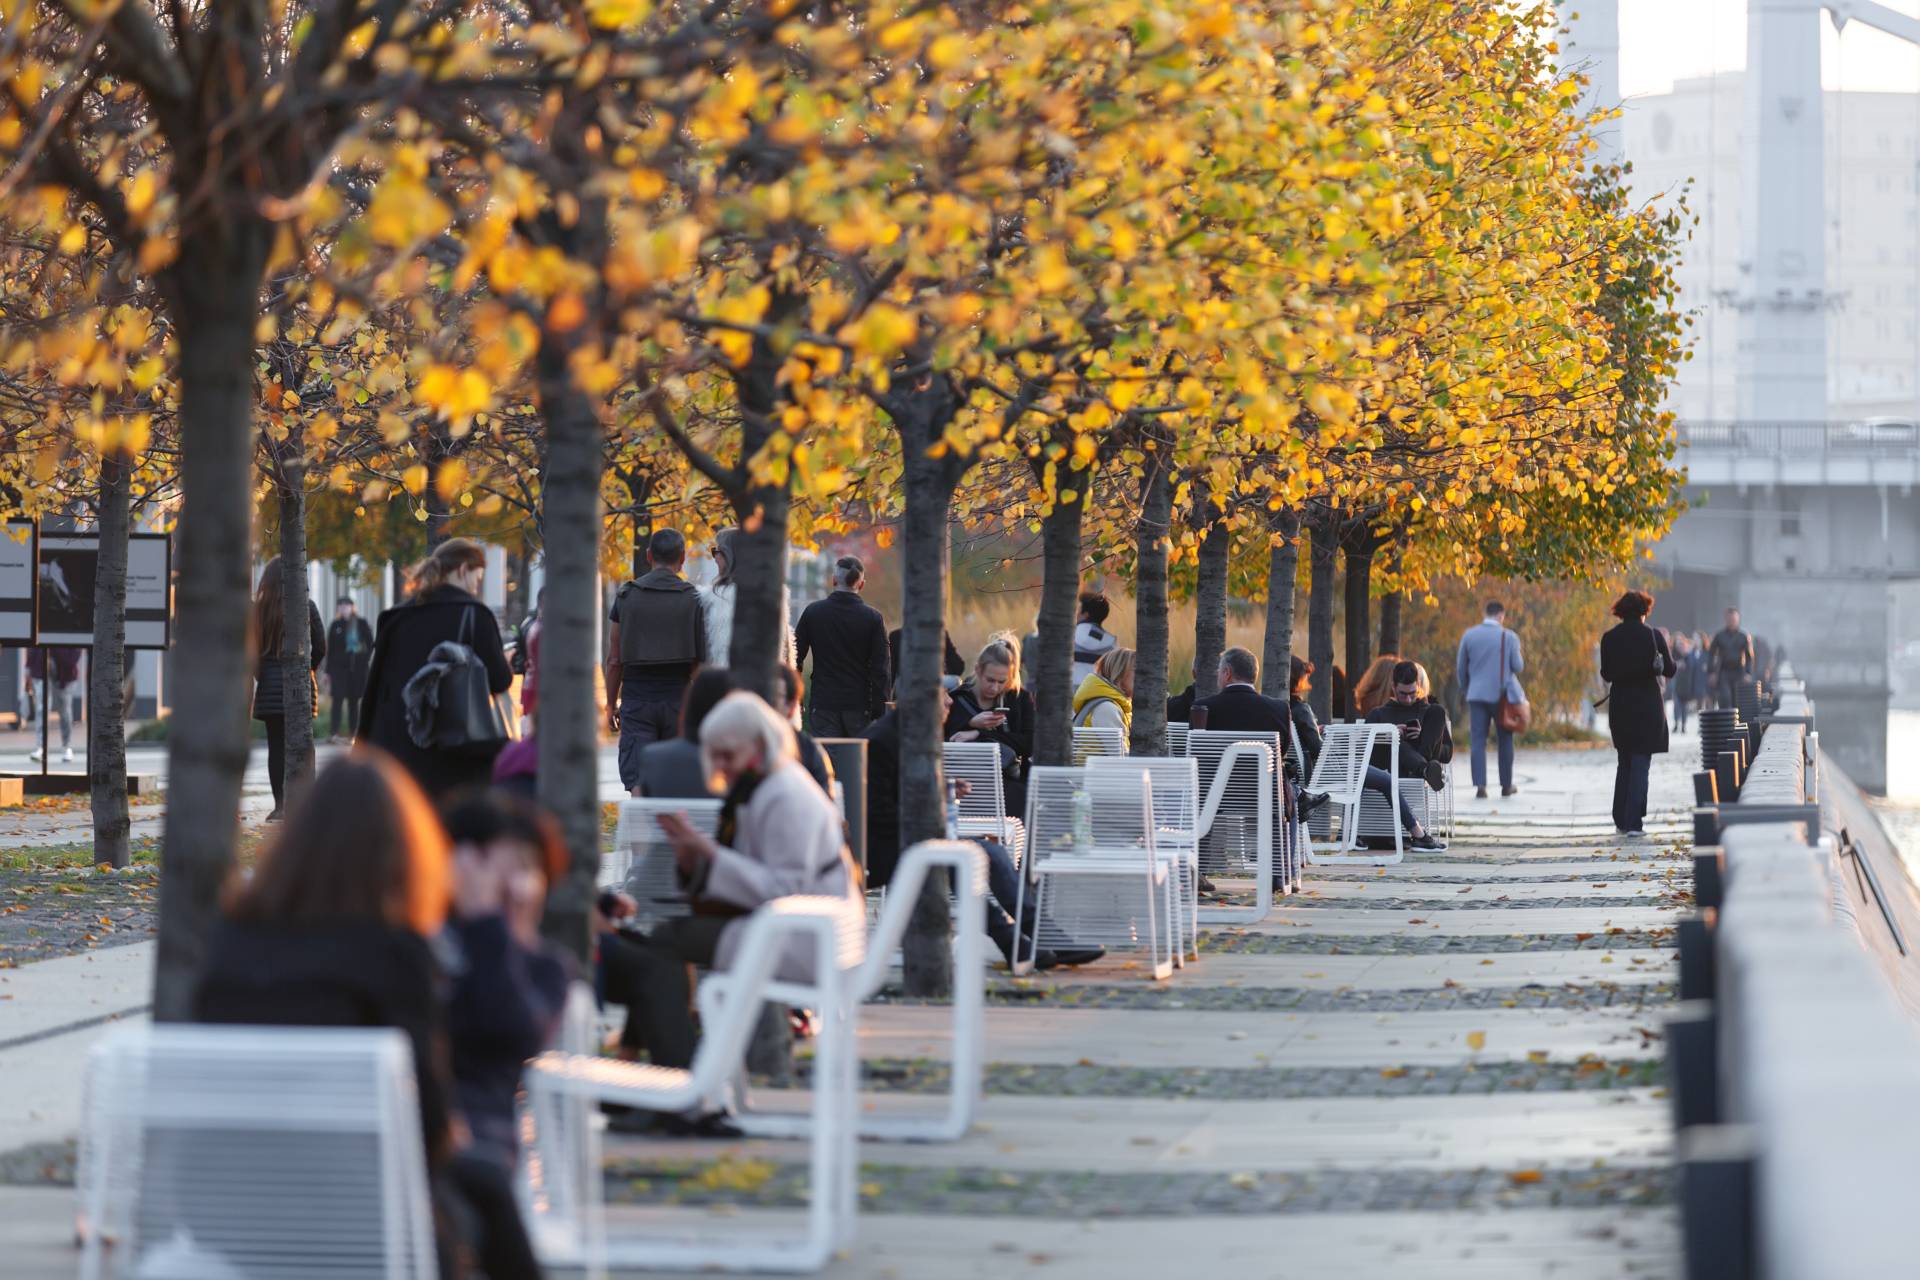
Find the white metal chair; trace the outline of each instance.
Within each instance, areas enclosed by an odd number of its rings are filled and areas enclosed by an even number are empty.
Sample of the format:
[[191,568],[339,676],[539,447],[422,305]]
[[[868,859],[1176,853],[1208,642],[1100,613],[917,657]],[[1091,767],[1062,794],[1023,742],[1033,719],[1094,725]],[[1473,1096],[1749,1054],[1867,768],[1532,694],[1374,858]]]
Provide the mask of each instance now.
[[631,798],[621,803],[613,848],[602,854],[601,887],[622,887],[637,903],[636,923],[643,927],[688,913],[685,891],[677,878],[673,849],[658,824],[660,814],[685,813],[693,828],[711,837],[717,829],[722,801],[715,799],[683,799]]
[[1276,852],[1283,826],[1273,735],[1243,734],[1225,731],[1193,730],[1188,737],[1189,752],[1197,767],[1201,801],[1198,819],[1201,870],[1207,874],[1253,877],[1255,897],[1251,907],[1201,907],[1198,914],[1202,922],[1242,922],[1264,920],[1272,904]]
[[[602,1197],[597,1185],[604,1175],[599,1163],[596,1136],[604,1127],[604,1118],[594,1101],[578,1094],[525,1092],[520,1110],[521,1160],[515,1182],[523,1219],[539,1260],[548,1268],[583,1269],[591,1280],[604,1275],[604,1219],[597,1209]],[[553,1048],[564,1053],[589,1056],[597,1054],[598,1013],[592,987],[577,981],[571,988]]]
[[[1397,777],[1399,734],[1394,725],[1359,723],[1328,725],[1308,789],[1327,793],[1328,834],[1323,851],[1318,842],[1309,848],[1309,861],[1315,864],[1392,865],[1402,862],[1408,833],[1402,831],[1397,819],[1389,824],[1394,842],[1393,851],[1359,851],[1362,836],[1360,816],[1365,800],[1367,771],[1375,746],[1384,744],[1388,750],[1388,774]],[[1425,782],[1411,779],[1423,788]]]
[[[727,1091],[790,942],[803,938],[816,968],[820,1015],[809,1116],[808,1204],[798,1232],[785,1212],[765,1231],[739,1216],[727,1217],[719,1231],[697,1232],[694,1214],[678,1215],[670,1227],[650,1218],[645,1225],[606,1231],[606,1262],[615,1269],[804,1272],[818,1270],[852,1241],[857,1213],[855,1049],[849,1003],[840,982],[864,951],[864,920],[859,910],[839,898],[795,896],[765,903],[748,922],[736,964],[729,971],[735,998],[726,999],[715,1020],[707,1024],[690,1068],[683,1070],[555,1051],[532,1062],[526,1080],[536,1116],[550,1113],[559,1094],[657,1112],[680,1112],[705,1105]],[[599,1166],[598,1133],[588,1128],[589,1164]],[[601,1184],[595,1181],[590,1214],[604,1216]]]
[[1118,728],[1089,726],[1073,726],[1073,763],[1077,766],[1084,765],[1090,757],[1098,755],[1125,756],[1129,750],[1124,731]]
[[1166,727],[1167,756],[1179,757],[1187,754],[1188,735],[1190,731],[1190,724],[1170,721]]
[[[879,1112],[859,1106],[855,1119],[862,1138],[952,1142],[966,1134],[980,1101],[984,1060],[985,946],[985,904],[988,891],[987,855],[976,843],[943,840],[918,843],[902,854],[874,932],[868,938],[863,963],[841,975],[840,993],[849,1003],[848,1020],[856,1039],[862,1004],[880,991],[889,977],[892,957],[901,944],[923,884],[937,869],[951,870],[959,909],[954,920],[951,1087],[937,1110]],[[751,1136],[806,1137],[813,1119],[806,1113],[755,1110],[745,1074],[736,1072],[731,1099],[734,1123]],[[705,976],[697,989],[703,1023],[717,1019],[735,984],[731,973]],[[774,982],[766,987],[763,998],[818,1009],[828,994],[814,985]]]
[[95,1048],[89,1064],[89,1110],[84,1119],[92,1155],[80,1194],[87,1230],[79,1269],[83,1280],[108,1276],[145,1277],[432,1280],[438,1275],[417,1091],[410,1045],[393,1029],[173,1025],[121,1027]]
[[1036,910],[1031,953],[1013,960],[1015,973],[1029,972],[1039,948],[1070,949],[1092,945],[1143,953],[1155,980],[1170,977],[1176,960],[1175,860],[1157,850],[1150,779],[1145,771],[1108,770],[1094,775],[1084,768],[1036,766],[1028,778],[1028,866],[1021,876],[1015,920],[1024,919],[1024,901],[1031,882]]
[[1165,758],[1095,756],[1087,763],[1090,773],[1120,771],[1131,775],[1144,768],[1151,783],[1157,848],[1163,854],[1177,855],[1179,880],[1177,886],[1179,936],[1177,945],[1181,959],[1197,958],[1198,908],[1199,794],[1198,765],[1191,757]]
[[966,780],[971,790],[958,801],[959,835],[963,837],[985,837],[1006,846],[1018,866],[1024,856],[1025,830],[1023,820],[1007,815],[1004,775],[999,745],[991,742],[951,742],[943,744],[943,774],[947,781]]

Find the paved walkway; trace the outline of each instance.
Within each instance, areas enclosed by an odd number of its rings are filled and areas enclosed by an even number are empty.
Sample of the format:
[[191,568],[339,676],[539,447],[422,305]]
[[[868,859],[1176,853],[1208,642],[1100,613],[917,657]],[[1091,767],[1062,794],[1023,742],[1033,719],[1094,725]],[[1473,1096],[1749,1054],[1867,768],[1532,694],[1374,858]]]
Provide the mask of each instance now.
[[[1660,1025],[1677,973],[1670,935],[1689,886],[1679,844],[1693,739],[1682,738],[1654,772],[1655,843],[1624,844],[1609,833],[1610,752],[1523,752],[1518,798],[1460,804],[1461,827],[1449,851],[1391,868],[1310,868],[1307,889],[1258,924],[1210,931],[1199,963],[1156,985],[1112,962],[1023,982],[990,978],[987,1095],[977,1131],[953,1146],[866,1145],[858,1247],[826,1273],[833,1277],[972,1278],[991,1268],[1044,1277],[1153,1277],[1223,1264],[1252,1277],[1663,1277],[1679,1275],[1668,1112],[1658,1066]],[[100,1027],[65,1028],[52,1011],[84,998],[100,1014],[142,990],[147,946],[0,974],[0,1015],[0,1133],[54,1134],[77,1119],[77,1062]],[[612,1136],[608,1148],[613,1217],[704,1215],[719,1231],[742,1232],[798,1203],[803,1151],[790,1143],[658,1141]],[[948,1050],[941,1009],[903,1002],[871,1011],[864,1040],[874,1107],[899,1106],[943,1085]],[[71,1275],[69,1191],[0,1188],[0,1250],[19,1277]]]

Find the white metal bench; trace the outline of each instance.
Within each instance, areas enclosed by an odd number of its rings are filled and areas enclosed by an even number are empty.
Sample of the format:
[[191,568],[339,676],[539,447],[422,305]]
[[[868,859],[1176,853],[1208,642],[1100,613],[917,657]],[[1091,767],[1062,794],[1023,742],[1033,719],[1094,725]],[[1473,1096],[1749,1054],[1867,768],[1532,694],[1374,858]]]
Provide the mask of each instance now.
[[944,777],[949,781],[967,781],[970,791],[958,801],[958,834],[963,837],[983,837],[996,841],[1008,849],[1018,866],[1024,857],[1025,831],[1023,820],[1008,815],[1004,779],[999,744],[990,742],[947,742],[942,747]]
[[1197,764],[1191,757],[1167,758],[1095,756],[1087,764],[1092,773],[1123,771],[1130,774],[1144,769],[1151,783],[1157,849],[1179,856],[1177,895],[1180,932],[1177,944],[1182,960],[1197,959],[1198,907],[1199,789]]
[[[951,1085],[937,1110],[907,1112],[860,1107],[855,1118],[859,1136],[877,1139],[953,1141],[967,1133],[979,1103],[984,1061],[985,905],[988,889],[987,855],[976,843],[943,840],[918,843],[902,854],[861,964],[840,976],[839,993],[849,1002],[849,1022],[856,1033],[863,1003],[879,992],[890,976],[892,957],[901,945],[923,884],[936,870],[951,870],[958,909],[954,922]],[[746,1075],[737,1071],[731,1100],[736,1126],[754,1136],[805,1137],[813,1120],[807,1113],[754,1110]],[[704,1023],[718,1018],[736,983],[731,973],[704,976],[696,994]],[[812,985],[776,981],[768,985],[760,998],[816,1009],[830,994]]]
[[[1317,842],[1309,847],[1309,861],[1315,864],[1392,865],[1402,862],[1407,836],[1397,820],[1390,823],[1394,846],[1392,851],[1361,851],[1361,811],[1365,801],[1367,772],[1375,745],[1388,747],[1388,774],[1398,776],[1399,733],[1394,726],[1383,724],[1345,723],[1327,726],[1308,790],[1327,793],[1328,833],[1324,848]],[[1414,779],[1417,784],[1424,789],[1424,781]]]
[[635,924],[645,927],[666,919],[687,915],[686,892],[676,875],[674,849],[658,825],[660,815],[683,812],[694,829],[711,837],[717,830],[722,801],[715,799],[630,798],[621,802],[613,847],[602,855],[600,886],[624,889],[636,902]]
[[[856,1053],[852,1038],[851,1003],[841,993],[842,975],[857,967],[866,939],[860,910],[836,897],[786,897],[764,904],[749,920],[731,976],[734,994],[705,1027],[690,1068],[682,1070],[557,1051],[541,1055],[530,1065],[527,1084],[535,1117],[555,1113],[560,1095],[621,1104],[647,1111],[675,1113],[706,1106],[728,1090],[790,940],[804,937],[814,960],[819,1018],[807,1134],[809,1145],[807,1207],[798,1232],[785,1213],[767,1230],[756,1230],[740,1216],[726,1218],[720,1232],[697,1232],[693,1214],[676,1215],[671,1226],[649,1218],[643,1226],[604,1229],[606,1263],[611,1267],[644,1270],[815,1271],[851,1243],[857,1214],[856,1159]],[[590,1125],[585,1135],[588,1167],[599,1167],[598,1131]],[[588,1217],[603,1220],[602,1186],[594,1180]]]
[[1098,755],[1124,756],[1128,754],[1128,746],[1124,731],[1118,728],[1089,726],[1073,726],[1073,763],[1077,766],[1084,765],[1090,757]]
[[1091,945],[1143,953],[1154,979],[1169,978],[1177,958],[1174,887],[1178,877],[1177,858],[1157,849],[1151,782],[1145,770],[1091,773],[1084,768],[1035,766],[1028,777],[1028,864],[1021,876],[1014,920],[1022,920],[1028,885],[1034,886],[1035,926],[1032,935],[1033,953],[1013,961],[1015,973],[1029,972],[1039,948],[1069,949]]
[[1188,739],[1189,754],[1196,764],[1202,800],[1198,817],[1202,871],[1210,874],[1249,875],[1254,879],[1255,902],[1249,907],[1201,907],[1198,914],[1202,922],[1244,922],[1264,919],[1272,905],[1276,846],[1282,827],[1274,748],[1260,736],[1221,731],[1191,730]]
[[89,1058],[85,1130],[91,1157],[79,1193],[86,1230],[79,1270],[83,1280],[107,1277],[277,1278],[435,1280],[438,1273],[416,1081],[410,1047],[401,1032],[390,1029],[171,1025],[121,1027],[98,1045]]

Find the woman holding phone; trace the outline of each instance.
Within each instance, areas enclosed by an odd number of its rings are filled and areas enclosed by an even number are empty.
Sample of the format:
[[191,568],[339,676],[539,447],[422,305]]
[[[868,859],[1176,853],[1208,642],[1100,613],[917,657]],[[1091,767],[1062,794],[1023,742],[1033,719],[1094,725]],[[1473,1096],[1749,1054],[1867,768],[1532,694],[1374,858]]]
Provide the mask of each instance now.
[[989,741],[1000,745],[1007,813],[1024,817],[1026,768],[1032,756],[1036,713],[1033,695],[1020,685],[1020,663],[1017,642],[1002,635],[991,640],[978,655],[972,676],[953,691],[945,731],[948,741]]

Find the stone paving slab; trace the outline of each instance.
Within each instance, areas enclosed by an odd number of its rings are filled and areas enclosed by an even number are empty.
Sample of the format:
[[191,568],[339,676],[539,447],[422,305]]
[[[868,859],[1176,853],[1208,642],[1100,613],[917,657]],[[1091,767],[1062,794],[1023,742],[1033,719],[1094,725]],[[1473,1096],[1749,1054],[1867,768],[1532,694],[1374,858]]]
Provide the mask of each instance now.
[[[1372,989],[1402,989],[1419,985],[1510,986],[1529,983],[1642,982],[1673,980],[1677,972],[1677,951],[1646,949],[1624,960],[1606,960],[1607,951],[1578,949],[1505,952],[1462,952],[1430,955],[1292,954],[1248,955],[1215,948],[1193,972],[1195,984],[1256,987],[1349,986]],[[1046,989],[1104,985],[1112,980],[1099,965],[1057,969],[1023,980]],[[1186,983],[1183,977],[1169,989],[1178,990]],[[989,981],[1007,982],[1004,972]]]
[[1357,895],[1444,896],[1452,894],[1483,898],[1503,895],[1516,899],[1570,895],[1604,898],[1656,892],[1670,884],[1682,883],[1691,869],[1675,861],[1662,864],[1621,864],[1609,869],[1588,864],[1546,864],[1516,873],[1504,866],[1393,867],[1333,873],[1334,869],[1315,873],[1293,900],[1320,898],[1341,899]]
[[141,943],[0,970],[0,1117],[0,1152],[33,1143],[68,1137],[77,1131],[80,1116],[79,1073],[89,1048],[123,1019],[142,1017],[150,996],[153,943]]
[[1643,929],[1671,927],[1682,914],[1677,906],[1649,907],[1612,907],[1601,901],[1590,907],[1512,909],[1485,906],[1436,912],[1434,920],[1419,919],[1419,909],[1409,909],[1407,919],[1384,918],[1374,909],[1299,908],[1284,899],[1263,922],[1232,926],[1255,934],[1307,929],[1322,935],[1355,934],[1374,935],[1418,930],[1455,935],[1573,932],[1612,928]]

